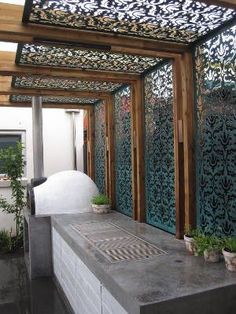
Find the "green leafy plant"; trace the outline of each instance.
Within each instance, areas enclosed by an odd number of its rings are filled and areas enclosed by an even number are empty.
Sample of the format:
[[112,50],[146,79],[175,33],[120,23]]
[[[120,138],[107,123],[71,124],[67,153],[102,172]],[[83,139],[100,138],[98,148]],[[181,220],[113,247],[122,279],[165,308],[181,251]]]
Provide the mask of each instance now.
[[220,238],[213,235],[206,235],[202,233],[197,234],[199,235],[194,236],[194,240],[196,248],[198,255],[203,255],[203,254],[205,250],[212,251],[221,251],[221,250],[223,246],[223,240]]
[[236,237],[228,237],[230,238],[225,238],[223,242],[223,248],[232,253],[236,253]]
[[192,226],[190,225],[185,225],[184,230],[184,234],[188,237],[192,238],[196,236],[200,233],[198,229],[190,227]]
[[108,197],[104,194],[100,194],[95,196],[91,199],[91,203],[95,205],[106,205],[110,204],[110,201]]
[[4,212],[15,215],[14,217],[16,228],[16,236],[14,240],[14,244],[18,246],[18,245],[22,244],[23,238],[23,209],[25,205],[25,189],[21,182],[24,170],[23,145],[18,141],[15,147],[11,146],[5,149],[0,149],[0,160],[3,161],[3,170],[7,177],[10,181],[11,193],[11,199],[9,202],[5,197],[0,196],[0,206]]
[[8,231],[4,230],[0,230],[0,252],[5,253],[10,252],[12,248],[12,244],[11,235]]

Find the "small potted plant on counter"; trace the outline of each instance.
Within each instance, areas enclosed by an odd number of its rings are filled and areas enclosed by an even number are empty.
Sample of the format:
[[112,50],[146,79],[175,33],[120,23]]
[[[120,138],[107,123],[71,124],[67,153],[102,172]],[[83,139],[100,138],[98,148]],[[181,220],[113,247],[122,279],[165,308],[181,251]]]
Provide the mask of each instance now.
[[108,213],[110,211],[111,207],[109,198],[104,194],[101,194],[94,196],[91,201],[94,214],[95,213],[101,214],[104,213]]
[[188,251],[192,254],[194,254],[196,250],[195,251],[194,237],[198,234],[198,230],[197,229],[193,229],[190,225],[186,225],[185,227],[184,236],[185,245],[187,250]]
[[198,255],[204,255],[204,258],[206,262],[211,262],[215,263],[220,261],[220,257],[222,246],[222,240],[219,238],[213,235],[205,235],[200,233],[199,235],[198,235],[194,238],[197,252]]
[[231,238],[226,238],[224,241],[224,247],[222,251],[225,261],[226,267],[229,271],[233,271],[236,272],[236,237],[229,237]]

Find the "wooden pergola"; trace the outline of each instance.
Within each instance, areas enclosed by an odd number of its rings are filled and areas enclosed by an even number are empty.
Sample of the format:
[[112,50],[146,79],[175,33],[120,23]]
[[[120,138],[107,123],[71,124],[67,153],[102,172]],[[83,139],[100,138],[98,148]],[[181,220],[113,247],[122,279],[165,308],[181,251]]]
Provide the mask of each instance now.
[[[99,100],[105,101],[106,115],[106,192],[114,202],[114,149],[113,94],[116,89],[124,85],[131,85],[132,111],[132,168],[133,218],[141,222],[145,222],[144,169],[144,133],[143,82],[144,74],[166,59],[171,60],[173,68],[174,102],[174,134],[175,178],[176,230],[176,235],[179,239],[183,234],[184,224],[195,225],[195,178],[193,133],[194,127],[194,93],[192,48],[193,44],[235,23],[236,11],[236,0],[207,0],[199,2],[214,10],[221,10],[224,14],[227,10],[227,18],[223,19],[213,27],[202,33],[194,33],[185,38],[182,32],[178,33],[178,28],[165,39],[163,34],[155,38],[148,37],[148,32],[143,36],[134,33],[126,34],[126,32],[106,30],[102,20],[100,28],[104,27],[104,31],[92,27],[75,27],[61,23],[60,25],[55,22],[51,9],[45,11],[48,21],[43,19],[39,12],[44,11],[35,5],[35,1],[26,1],[25,9],[21,6],[0,3],[0,41],[17,43],[21,44],[17,53],[7,52],[0,52],[0,106],[26,107],[31,106],[29,96],[39,95],[45,97],[44,108],[74,108],[88,110],[88,173],[94,180],[94,104]],[[114,56],[120,56],[118,69],[114,70],[111,63],[105,68],[97,68],[97,61],[90,61],[89,66],[83,66],[58,63],[51,65],[49,61],[42,60],[38,57],[43,55],[39,47],[54,49],[58,54],[59,49],[66,49],[70,53],[73,49],[88,52],[93,52],[99,58],[105,55],[108,60]],[[143,68],[135,71],[130,68],[122,68],[122,59],[127,58],[135,66],[143,62]],[[55,88],[46,88],[42,86],[53,81],[59,82]],[[70,87],[59,88],[61,83],[70,82]],[[66,100],[58,103],[60,97]],[[47,97],[51,97],[51,102],[47,101]],[[173,34],[178,34],[177,41]],[[79,104],[79,99],[84,99]],[[135,64],[134,57],[137,59]]]

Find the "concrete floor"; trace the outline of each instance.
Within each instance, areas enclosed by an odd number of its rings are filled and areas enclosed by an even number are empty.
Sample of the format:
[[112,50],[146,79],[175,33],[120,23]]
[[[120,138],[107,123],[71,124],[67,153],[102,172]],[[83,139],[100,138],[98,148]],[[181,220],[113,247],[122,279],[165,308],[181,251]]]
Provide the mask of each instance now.
[[51,278],[45,278],[29,281],[27,275],[23,257],[21,256],[0,256],[0,313],[3,314],[69,314]]

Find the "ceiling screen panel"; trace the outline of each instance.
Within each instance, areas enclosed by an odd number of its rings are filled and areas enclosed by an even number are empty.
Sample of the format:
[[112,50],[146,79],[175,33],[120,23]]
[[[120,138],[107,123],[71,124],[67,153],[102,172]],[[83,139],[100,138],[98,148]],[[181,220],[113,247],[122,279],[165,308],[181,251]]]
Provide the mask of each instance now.
[[81,81],[76,79],[64,78],[47,77],[35,76],[14,76],[12,82],[12,87],[16,88],[45,89],[66,90],[81,91],[112,92],[121,87],[122,84],[114,83],[110,82],[94,81]]
[[189,43],[193,42],[198,38],[217,28],[225,22],[235,17],[236,13],[234,10],[221,7],[214,5],[208,5],[202,2],[191,0],[135,0],[112,0],[114,1],[106,0],[83,0],[79,1],[69,0],[58,1],[52,0],[47,1],[39,0],[28,0],[26,3],[23,21],[55,26],[60,26],[64,27],[122,34],[127,35],[172,41],[176,42]]
[[142,73],[152,67],[159,63],[162,59],[154,57],[148,57],[135,55],[115,53],[113,52],[88,49],[77,48],[69,46],[65,47],[41,44],[26,44],[24,45],[19,45],[16,63],[22,65],[32,65],[45,66],[62,67],[84,69],[88,70],[109,71],[135,73]]
[[[52,96],[54,97],[48,96],[43,96],[42,98],[42,102],[45,103],[54,103],[59,104],[59,103],[63,104],[67,103],[65,104],[95,104],[98,100],[99,99],[88,98],[68,97],[58,97]],[[11,95],[10,98],[10,102],[17,103],[28,103],[32,101],[32,97],[31,96],[21,95]]]

